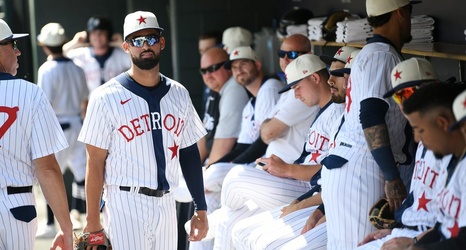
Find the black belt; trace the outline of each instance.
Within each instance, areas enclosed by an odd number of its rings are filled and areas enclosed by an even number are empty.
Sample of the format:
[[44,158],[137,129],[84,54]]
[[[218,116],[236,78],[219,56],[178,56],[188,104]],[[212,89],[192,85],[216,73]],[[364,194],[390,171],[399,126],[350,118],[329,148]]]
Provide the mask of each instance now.
[[[165,190],[160,190],[152,189],[144,187],[140,187],[137,193],[143,194],[148,196],[159,197],[163,197],[163,195],[164,195],[170,192],[171,191]],[[126,191],[129,192],[131,191],[131,187],[125,186],[121,186],[118,188],[122,191]]]
[[32,191],[32,186],[15,187],[9,186],[7,188],[7,193],[8,195],[12,194],[27,193],[31,193]]

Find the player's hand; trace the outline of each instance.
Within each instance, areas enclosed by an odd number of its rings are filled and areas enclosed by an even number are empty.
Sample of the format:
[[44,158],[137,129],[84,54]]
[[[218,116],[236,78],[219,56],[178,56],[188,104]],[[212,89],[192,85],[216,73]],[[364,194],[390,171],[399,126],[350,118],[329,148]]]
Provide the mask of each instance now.
[[390,208],[392,212],[398,208],[402,203],[403,201],[407,196],[407,192],[405,187],[401,179],[399,178],[393,181],[385,181],[385,192]]
[[51,250],[59,249],[66,250],[72,250],[73,248],[73,242],[72,233],[70,232],[64,233],[64,232],[60,230],[56,235],[52,243]]
[[123,37],[121,33],[114,33],[111,38],[110,45],[110,46],[114,47],[121,48],[121,47],[123,43],[124,42]]
[[87,32],[85,31],[79,31],[81,32],[77,32],[73,38],[73,42],[74,41],[79,44],[83,44],[86,43],[87,37]]
[[266,164],[261,168],[269,173],[275,176],[284,178],[288,178],[290,175],[288,165],[280,158],[279,157],[272,154],[269,158],[258,158],[255,163],[262,162]]
[[382,245],[381,250],[398,250],[412,249],[413,245],[413,238],[403,237],[396,237],[398,238],[394,238],[386,242]]
[[316,209],[309,217],[306,222],[301,232],[301,234],[303,234],[314,228],[316,226],[324,222],[325,222],[325,215],[318,209]]
[[192,241],[199,241],[206,237],[209,228],[208,224],[207,215],[205,210],[200,210],[202,211],[195,211],[195,212],[191,219],[191,229],[188,240]]
[[293,202],[288,205],[283,207],[281,210],[282,213],[281,214],[279,218],[282,218],[287,215],[291,213],[300,209],[300,206],[298,205],[299,201],[298,200],[294,200]]
[[390,229],[382,229],[373,232],[367,235],[358,245],[359,246],[360,246],[372,241],[386,237],[388,235],[390,235],[392,230]]

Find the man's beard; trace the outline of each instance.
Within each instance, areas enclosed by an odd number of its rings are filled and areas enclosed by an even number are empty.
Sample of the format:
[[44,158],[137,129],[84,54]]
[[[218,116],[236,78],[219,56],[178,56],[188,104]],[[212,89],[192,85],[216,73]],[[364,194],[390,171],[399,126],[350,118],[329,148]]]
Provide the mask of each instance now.
[[134,56],[131,57],[133,64],[137,66],[139,68],[143,70],[150,70],[157,66],[159,63],[160,59],[160,55],[156,55],[152,58],[138,58]]

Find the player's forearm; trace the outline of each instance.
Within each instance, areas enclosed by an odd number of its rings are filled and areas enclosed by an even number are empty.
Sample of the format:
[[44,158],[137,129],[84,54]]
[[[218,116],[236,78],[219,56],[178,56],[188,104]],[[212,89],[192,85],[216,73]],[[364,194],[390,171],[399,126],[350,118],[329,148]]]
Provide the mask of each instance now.
[[211,163],[211,162],[215,162],[221,158],[229,153],[233,148],[236,142],[237,138],[224,138],[220,139],[214,139],[214,140],[211,151],[209,155],[207,165]]
[[275,139],[278,138],[284,134],[289,127],[286,124],[275,118],[271,118],[273,119],[267,119],[262,123],[260,131],[260,135],[264,143],[268,144]]
[[85,183],[87,214],[86,216],[88,224],[96,223],[100,223],[100,208],[102,191],[103,189],[105,164],[107,155],[107,151],[87,144],[87,161]]
[[320,170],[321,166],[322,165],[306,165],[294,164],[290,164],[291,167],[289,173],[289,178],[292,178],[298,180],[308,181]]
[[34,160],[34,164],[36,167],[36,172],[37,178],[42,190],[44,196],[48,204],[51,208],[59,224],[62,231],[66,234],[71,234],[72,230],[72,226],[71,221],[69,215],[69,211],[66,193],[62,174],[54,155],[53,154]]
[[302,209],[310,207],[315,206],[322,204],[321,193],[319,193],[317,194],[305,199],[298,203],[299,209]]

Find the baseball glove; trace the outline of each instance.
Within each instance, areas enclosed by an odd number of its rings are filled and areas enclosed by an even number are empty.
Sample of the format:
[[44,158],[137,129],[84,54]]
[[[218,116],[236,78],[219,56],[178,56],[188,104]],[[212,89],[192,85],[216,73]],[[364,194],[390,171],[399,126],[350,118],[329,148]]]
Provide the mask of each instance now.
[[89,247],[96,246],[98,250],[111,250],[112,248],[111,244],[105,233],[103,229],[101,230],[96,232],[86,233],[81,233],[77,237],[75,233],[74,250],[86,250],[88,246]]
[[372,225],[378,229],[392,229],[400,226],[400,223],[397,222],[394,217],[394,213],[390,211],[389,202],[385,199],[380,199],[371,209],[370,208],[369,219]]

